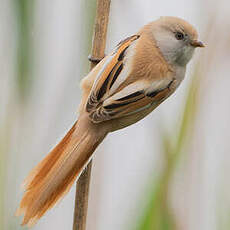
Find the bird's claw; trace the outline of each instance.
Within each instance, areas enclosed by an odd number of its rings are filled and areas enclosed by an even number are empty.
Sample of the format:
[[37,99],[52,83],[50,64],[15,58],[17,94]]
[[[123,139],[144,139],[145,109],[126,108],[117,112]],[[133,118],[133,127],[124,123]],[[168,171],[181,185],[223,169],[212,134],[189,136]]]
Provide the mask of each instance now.
[[102,58],[92,57],[92,55],[90,55],[89,54],[88,59],[90,62],[98,64],[104,57]]

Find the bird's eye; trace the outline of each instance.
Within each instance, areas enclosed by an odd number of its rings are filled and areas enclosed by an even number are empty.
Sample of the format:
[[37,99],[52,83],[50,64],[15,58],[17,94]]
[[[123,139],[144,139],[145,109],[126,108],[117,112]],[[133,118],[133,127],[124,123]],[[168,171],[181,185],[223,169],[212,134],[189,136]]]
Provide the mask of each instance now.
[[183,40],[184,38],[184,34],[180,32],[176,32],[175,35],[176,39],[179,40]]

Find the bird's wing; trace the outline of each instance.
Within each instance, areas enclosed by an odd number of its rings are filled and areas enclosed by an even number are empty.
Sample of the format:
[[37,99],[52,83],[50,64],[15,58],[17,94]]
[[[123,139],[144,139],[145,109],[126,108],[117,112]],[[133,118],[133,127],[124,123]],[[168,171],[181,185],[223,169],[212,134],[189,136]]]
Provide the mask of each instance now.
[[108,57],[101,69],[98,73],[90,94],[86,106],[86,111],[88,112],[91,119],[94,123],[98,123],[104,121],[126,116],[140,111],[158,102],[164,98],[169,94],[169,87],[172,83],[172,78],[166,78],[156,79],[151,82],[141,79],[137,81],[134,81],[122,87],[118,87],[123,83],[124,83],[128,73],[124,68],[126,63],[125,58],[127,50],[132,43],[140,37],[138,35],[134,35],[119,43],[116,50]]
[[156,82],[155,86],[143,81],[139,81],[135,83],[129,85],[120,91],[114,94],[113,96],[109,97],[100,104],[99,103],[98,107],[90,111],[90,117],[93,122],[96,123],[117,118],[122,117],[133,114],[148,108],[151,106],[160,102],[168,96],[170,92],[170,86],[174,80],[168,81],[170,80],[164,80],[166,81]]
[[134,35],[130,37],[129,37],[118,44],[114,52],[105,58],[104,63],[99,72],[98,72],[88,100],[87,105],[87,110],[88,112],[95,108],[96,106],[111,95],[111,92],[114,84],[121,72],[124,66],[124,59],[125,53],[127,49],[131,44],[131,43],[139,38],[139,35]]

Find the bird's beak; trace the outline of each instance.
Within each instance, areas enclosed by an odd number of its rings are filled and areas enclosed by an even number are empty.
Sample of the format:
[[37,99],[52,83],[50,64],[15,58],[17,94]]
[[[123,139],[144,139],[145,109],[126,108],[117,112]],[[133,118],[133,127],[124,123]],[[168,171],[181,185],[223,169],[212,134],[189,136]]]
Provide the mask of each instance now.
[[196,48],[197,47],[205,47],[205,45],[201,42],[197,40],[192,40],[190,43],[190,45]]

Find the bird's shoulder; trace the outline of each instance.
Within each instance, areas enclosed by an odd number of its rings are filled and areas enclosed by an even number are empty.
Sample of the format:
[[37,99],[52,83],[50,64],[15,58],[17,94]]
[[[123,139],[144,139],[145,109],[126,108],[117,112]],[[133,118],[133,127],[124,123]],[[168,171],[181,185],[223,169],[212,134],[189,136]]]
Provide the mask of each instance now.
[[144,32],[142,31],[139,33],[140,37],[137,42],[135,48],[135,52],[133,58],[133,67],[131,72],[130,75],[134,75],[138,76],[138,79],[143,78],[150,81],[154,81],[156,79],[160,79],[175,75],[175,70],[172,65],[171,65],[166,61],[161,52],[155,41],[153,36],[146,31]]

